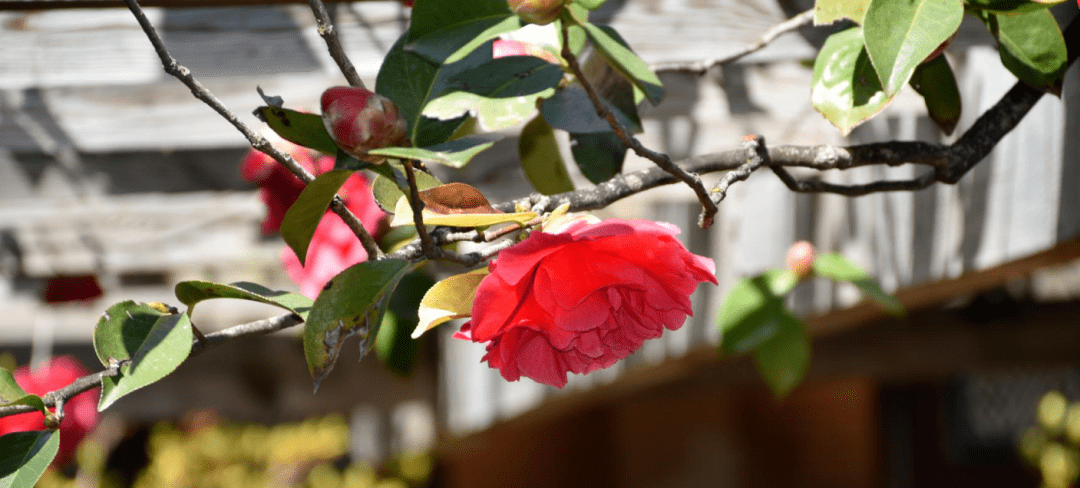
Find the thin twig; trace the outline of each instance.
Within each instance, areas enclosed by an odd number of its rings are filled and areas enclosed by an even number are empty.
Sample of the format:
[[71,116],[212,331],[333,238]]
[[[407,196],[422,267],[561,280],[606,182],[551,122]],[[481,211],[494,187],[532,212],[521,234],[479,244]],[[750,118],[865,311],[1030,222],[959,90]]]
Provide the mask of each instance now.
[[701,75],[706,73],[714,67],[731,62],[763,49],[783,34],[793,31],[812,22],[814,15],[813,9],[803,12],[768,29],[762,37],[754,43],[747,45],[735,52],[724,56],[691,62],[674,62],[660,63],[649,67],[657,72],[676,72],[689,73]]
[[606,120],[622,143],[640,156],[650,160],[663,170],[671,174],[693,189],[702,205],[703,209],[699,222],[700,227],[707,228],[711,225],[714,217],[718,210],[716,204],[711,201],[707,190],[697,174],[689,172],[673,163],[668,155],[651,150],[645,147],[623,127],[606,107],[586,78],[570,46],[568,29],[564,22],[562,30],[563,45],[562,54],[578,81],[586,92],[598,114]]
[[748,135],[743,138],[743,149],[745,154],[746,162],[734,170],[728,172],[714,187],[711,191],[712,195],[712,200],[718,205],[726,196],[728,190],[732,184],[738,181],[745,181],[757,169],[767,162],[768,156],[764,144],[764,137],[759,135]]
[[404,167],[410,195],[409,201],[413,215],[413,219],[421,245],[421,249],[424,255],[430,259],[437,258],[437,248],[428,232],[423,220],[422,212],[425,205],[420,197],[414,169],[410,161],[404,161],[402,165]]
[[[188,69],[177,62],[169,53],[160,36],[148,19],[136,0],[124,0],[153,46],[163,65],[165,72],[177,78],[188,87],[196,98],[204,102],[229,122],[246,137],[253,148],[267,154],[285,167],[306,184],[314,180],[314,176],[290,156],[276,148],[266,139],[246,125],[215,96],[193,77]],[[350,228],[357,236],[368,255],[377,258],[382,257],[383,253],[369,233],[365,230],[357,217],[344,205],[336,201],[330,207]]]
[[781,167],[774,166],[770,168],[791,191],[805,193],[833,193],[851,197],[863,196],[874,193],[897,191],[916,191],[924,189],[932,185],[937,181],[934,172],[928,172],[918,177],[907,180],[890,180],[876,181],[863,184],[841,185],[818,180],[798,180],[785,169]]
[[321,0],[308,0],[316,20],[318,32],[325,42],[331,56],[338,65],[349,84],[352,86],[364,88],[365,86],[353,65],[345,53],[329,15],[325,6]]

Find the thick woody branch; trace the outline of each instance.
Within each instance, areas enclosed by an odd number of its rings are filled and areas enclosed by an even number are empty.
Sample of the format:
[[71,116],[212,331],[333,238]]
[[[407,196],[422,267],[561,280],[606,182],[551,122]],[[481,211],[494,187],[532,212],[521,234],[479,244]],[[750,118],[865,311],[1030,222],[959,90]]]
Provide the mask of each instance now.
[[[281,164],[306,184],[314,180],[314,176],[290,156],[276,148],[266,139],[245,124],[215,96],[190,74],[190,70],[178,63],[169,53],[160,36],[148,19],[136,0],[124,0],[145,33],[162,62],[165,72],[177,78],[188,87],[196,98],[204,102],[231,124],[247,138],[252,147],[268,155]],[[330,207],[354,232],[369,255],[378,257],[383,255],[376,242],[363,227],[359,220],[337,197]]]
[[357,87],[366,88],[353,65],[345,53],[335,29],[325,6],[321,0],[308,0],[316,20],[318,32],[325,42],[331,56],[338,65],[341,71],[350,85]]
[[565,22],[562,29],[563,46],[562,54],[578,81],[586,92],[595,109],[600,116],[606,120],[622,143],[640,156],[650,160],[664,171],[672,175],[693,189],[702,205],[703,209],[699,222],[699,227],[706,228],[710,226],[718,209],[715,203],[710,199],[709,194],[697,174],[689,171],[673,163],[668,155],[651,150],[645,147],[622,126],[604,104],[586,78],[575,56],[570,48],[569,34]]
[[[304,322],[299,316],[289,313],[249,323],[238,325],[208,334],[201,340],[194,340],[188,359],[203,352],[209,347],[243,337],[267,334],[295,326]],[[109,365],[106,369],[80,378],[65,387],[49,392],[41,396],[47,407],[57,407],[77,395],[101,386],[101,380],[106,377],[117,376],[125,362],[121,361]],[[37,411],[33,407],[25,405],[0,406],[0,417]]]

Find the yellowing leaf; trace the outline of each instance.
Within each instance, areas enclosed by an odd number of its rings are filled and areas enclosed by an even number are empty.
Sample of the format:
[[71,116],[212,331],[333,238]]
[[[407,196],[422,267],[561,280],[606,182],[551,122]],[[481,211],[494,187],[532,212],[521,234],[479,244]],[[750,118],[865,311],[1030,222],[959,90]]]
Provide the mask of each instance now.
[[419,311],[419,322],[412,334],[412,338],[418,338],[425,332],[447,321],[471,316],[472,305],[477,287],[488,273],[487,267],[469,272],[452,276],[437,283],[427,291],[420,304]]
[[[493,213],[453,214],[446,215],[434,213],[426,209],[422,213],[424,225],[438,225],[460,227],[486,227],[502,223],[515,222],[523,224],[539,216],[535,212]],[[389,225],[395,227],[410,225],[414,224],[412,211],[407,199],[402,196],[395,207],[394,216]]]

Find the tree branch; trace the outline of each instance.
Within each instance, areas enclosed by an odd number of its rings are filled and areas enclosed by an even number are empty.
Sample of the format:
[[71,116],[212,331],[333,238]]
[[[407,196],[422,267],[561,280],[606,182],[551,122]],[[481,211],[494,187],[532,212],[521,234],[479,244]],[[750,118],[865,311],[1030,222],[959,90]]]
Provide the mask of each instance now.
[[768,29],[762,37],[756,42],[746,46],[733,53],[721,57],[692,62],[676,62],[660,63],[650,67],[654,72],[673,72],[690,73],[700,75],[704,74],[714,67],[737,60],[762,49],[782,35],[795,30],[810,23],[815,15],[812,9],[803,12]]
[[606,120],[622,143],[640,156],[650,160],[665,172],[669,173],[693,189],[702,205],[703,209],[699,222],[699,227],[708,228],[712,224],[714,217],[718,210],[716,204],[710,199],[709,194],[697,174],[686,170],[673,163],[668,155],[651,150],[645,147],[621,125],[603,103],[587,79],[570,47],[569,35],[567,26],[563,22],[562,33],[563,44],[562,54],[578,81],[586,92],[598,114]]
[[325,42],[331,56],[338,65],[343,74],[350,85],[356,87],[366,88],[353,65],[345,53],[326,8],[321,0],[308,0],[317,23],[318,32]]
[[[148,19],[136,0],[123,0],[133,14],[151,43],[163,64],[164,71],[178,79],[188,87],[196,98],[204,102],[229,122],[246,137],[253,148],[267,154],[285,167],[306,184],[314,180],[314,176],[290,156],[277,149],[266,139],[246,125],[215,96],[193,77],[188,69],[177,62],[169,53],[160,36]],[[369,256],[380,257],[384,254],[375,241],[363,227],[359,220],[339,199],[335,199],[330,208],[343,220],[358,237]]]

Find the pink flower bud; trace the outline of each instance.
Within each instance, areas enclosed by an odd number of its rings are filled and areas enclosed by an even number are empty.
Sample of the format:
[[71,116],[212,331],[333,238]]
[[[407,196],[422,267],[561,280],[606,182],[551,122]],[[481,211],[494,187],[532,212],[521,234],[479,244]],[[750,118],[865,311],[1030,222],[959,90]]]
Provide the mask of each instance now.
[[399,146],[407,142],[407,124],[394,103],[387,98],[360,87],[334,87],[325,90],[321,98],[322,118],[327,131],[338,146],[352,156],[365,162],[380,163],[384,161],[384,157],[367,155],[367,151],[385,147]]
[[508,0],[509,7],[523,20],[530,23],[541,25],[549,24],[557,19],[563,6],[568,2],[565,0]]
[[800,278],[807,276],[812,272],[815,253],[813,245],[806,241],[799,241],[794,244],[787,253],[786,260],[786,264],[787,268],[795,273]]

